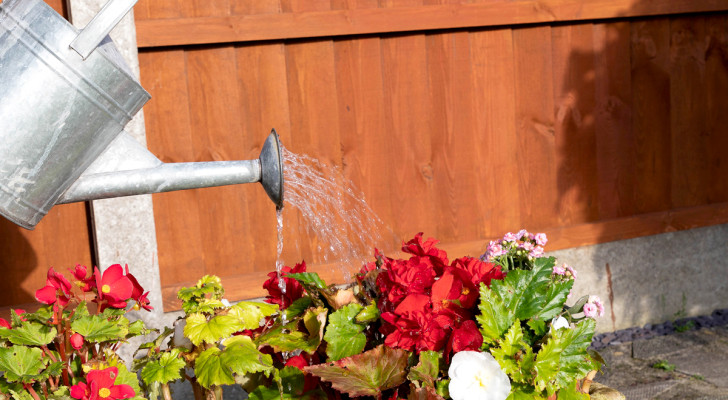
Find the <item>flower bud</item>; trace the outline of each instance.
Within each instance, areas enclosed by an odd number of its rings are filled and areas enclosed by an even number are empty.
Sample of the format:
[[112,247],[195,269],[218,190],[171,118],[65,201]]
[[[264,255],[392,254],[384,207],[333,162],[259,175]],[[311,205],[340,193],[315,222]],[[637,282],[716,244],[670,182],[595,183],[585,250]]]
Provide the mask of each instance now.
[[83,347],[84,343],[84,337],[78,333],[73,333],[75,334],[71,335],[69,340],[72,347],[76,350],[78,350]]

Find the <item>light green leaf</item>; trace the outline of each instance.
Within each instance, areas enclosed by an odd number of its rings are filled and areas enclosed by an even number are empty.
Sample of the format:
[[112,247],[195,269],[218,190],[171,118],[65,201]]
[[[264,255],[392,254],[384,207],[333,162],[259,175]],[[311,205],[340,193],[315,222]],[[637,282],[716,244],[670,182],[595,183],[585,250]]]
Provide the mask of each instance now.
[[576,390],[576,380],[572,380],[567,386],[561,388],[558,392],[558,400],[588,400],[591,398],[588,394],[580,392]]
[[531,375],[530,373],[533,365],[533,354],[531,346],[525,343],[520,321],[516,321],[500,341],[498,342],[499,346],[491,348],[490,351],[501,367],[503,371],[507,373],[512,381],[523,383],[530,379]]
[[361,353],[365,347],[367,341],[366,336],[363,332],[365,327],[355,322],[356,316],[362,311],[363,307],[355,303],[347,305],[336,311],[330,316],[328,325],[324,337],[327,343],[326,352],[329,361],[335,361],[350,356]]
[[401,349],[393,349],[387,346],[381,345],[374,349],[333,362],[305,367],[305,371],[309,372],[325,381],[330,382],[334,388],[348,394],[353,397],[362,396],[374,396],[387,389],[398,386],[404,382],[406,377],[406,370],[409,353]]
[[242,328],[239,330],[251,329],[249,330],[257,329],[264,318],[275,314],[278,310],[278,306],[274,304],[269,304],[260,302],[244,301],[236,304],[231,307],[228,313],[229,316],[234,317]]
[[415,366],[411,368],[407,378],[411,381],[419,382],[419,387],[428,387],[435,388],[435,382],[439,373],[439,361],[440,353],[433,351],[422,351],[419,355],[419,363]]
[[100,315],[91,315],[77,319],[71,323],[71,329],[76,332],[84,336],[85,341],[97,343],[115,340],[123,340],[128,332],[128,321],[125,317],[118,321],[110,321],[106,318]]
[[54,340],[57,333],[56,329],[40,323],[32,322],[25,322],[21,321],[21,325],[12,329],[4,328],[0,328],[0,338],[8,340],[12,343],[17,345],[40,346],[46,345],[50,343]]
[[70,395],[70,389],[67,387],[61,387],[50,395],[47,400],[73,400],[73,399]]
[[271,355],[260,353],[250,337],[241,335],[232,337],[224,342],[225,348],[222,355],[222,360],[224,364],[231,368],[232,372],[239,375],[244,375],[250,373],[263,372],[268,376],[274,369]]
[[14,346],[7,348],[0,348],[0,370],[4,372],[4,378],[9,382],[16,382],[31,383],[41,377],[46,366],[42,359],[42,353],[41,348],[20,346]]
[[557,388],[555,380],[558,373],[560,354],[563,349],[558,341],[551,336],[537,354],[535,362],[533,366],[536,376],[534,383],[536,390],[541,391],[546,390],[549,394],[554,393]]
[[513,310],[506,307],[501,299],[495,292],[483,284],[480,285],[480,303],[479,307],[480,313],[476,318],[481,328],[481,332],[484,339],[484,343],[491,344],[502,337],[503,334],[512,326],[515,321],[515,316]]
[[244,325],[240,323],[238,317],[227,315],[219,315],[212,318],[208,321],[205,315],[200,313],[193,313],[186,318],[186,324],[184,328],[184,335],[196,346],[204,342],[212,344],[235,333],[244,329]]
[[574,280],[570,280],[555,282],[551,282],[549,286],[541,309],[533,316],[534,319],[544,321],[548,321],[556,317],[562,310],[566,301],[566,299],[574,284]]
[[270,330],[256,339],[255,341],[258,346],[269,345],[277,352],[287,352],[299,350],[309,353],[313,353],[319,346],[321,340],[316,340],[310,341],[308,335],[298,330],[298,321],[294,321],[282,326],[278,326]]
[[209,388],[214,385],[229,385],[235,383],[232,371],[221,358],[222,352],[219,348],[213,347],[202,352],[195,361],[194,372],[199,384],[205,388]]
[[327,286],[323,279],[315,272],[305,272],[301,273],[290,273],[283,276],[289,278],[295,279],[303,285],[312,287],[323,290],[327,290]]
[[561,349],[559,363],[559,370],[556,378],[557,382],[560,387],[565,387],[578,379],[582,379],[588,372],[599,367],[597,363],[592,360],[587,351],[592,339],[594,332],[596,323],[593,319],[588,318],[581,321],[572,329],[560,329],[552,334],[558,339]]
[[141,370],[141,376],[146,384],[150,384],[156,382],[163,384],[181,379],[181,369],[185,367],[186,363],[185,360],[180,357],[181,352],[177,349],[173,349],[169,352],[165,352],[158,360],[151,361]]
[[367,306],[361,311],[357,315],[355,320],[359,323],[364,324],[374,321],[378,319],[380,314],[376,302],[374,302]]

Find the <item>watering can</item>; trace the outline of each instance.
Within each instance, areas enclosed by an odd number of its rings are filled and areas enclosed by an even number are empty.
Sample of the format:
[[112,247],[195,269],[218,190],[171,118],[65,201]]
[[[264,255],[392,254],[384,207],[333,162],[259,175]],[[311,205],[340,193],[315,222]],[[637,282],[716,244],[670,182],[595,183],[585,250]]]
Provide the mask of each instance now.
[[267,139],[257,160],[178,163],[163,163],[122,129],[151,97],[136,80],[107,34],[135,4],[137,0],[110,0],[83,30],[79,31],[41,0],[5,0],[0,5],[0,214],[24,228],[33,229],[53,205],[98,199],[243,183],[260,182],[275,205],[281,208],[283,197],[283,171],[279,138],[274,130]]

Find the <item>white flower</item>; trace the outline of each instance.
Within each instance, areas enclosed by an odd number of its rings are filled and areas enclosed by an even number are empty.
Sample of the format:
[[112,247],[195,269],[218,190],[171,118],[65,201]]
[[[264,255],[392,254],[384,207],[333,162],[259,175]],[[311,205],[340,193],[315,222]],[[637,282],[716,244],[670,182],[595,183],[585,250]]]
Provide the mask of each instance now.
[[557,330],[563,328],[570,328],[570,324],[569,323],[564,317],[560,316],[552,320],[551,329],[552,330]]
[[461,351],[453,356],[448,372],[450,378],[449,393],[453,400],[504,400],[510,395],[511,385],[509,378],[501,369],[499,364],[489,352]]

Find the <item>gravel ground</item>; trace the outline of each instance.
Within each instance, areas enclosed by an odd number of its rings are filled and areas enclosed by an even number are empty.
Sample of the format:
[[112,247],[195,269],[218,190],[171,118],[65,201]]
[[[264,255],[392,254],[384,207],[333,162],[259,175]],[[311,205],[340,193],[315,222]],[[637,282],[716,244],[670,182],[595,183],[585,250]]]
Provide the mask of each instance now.
[[598,351],[610,345],[615,345],[623,343],[649,339],[656,337],[703,328],[722,326],[728,325],[728,309],[720,309],[714,311],[711,315],[683,318],[658,324],[647,324],[642,327],[636,327],[595,335],[592,341],[591,347]]

